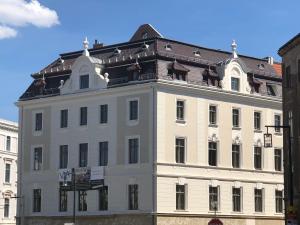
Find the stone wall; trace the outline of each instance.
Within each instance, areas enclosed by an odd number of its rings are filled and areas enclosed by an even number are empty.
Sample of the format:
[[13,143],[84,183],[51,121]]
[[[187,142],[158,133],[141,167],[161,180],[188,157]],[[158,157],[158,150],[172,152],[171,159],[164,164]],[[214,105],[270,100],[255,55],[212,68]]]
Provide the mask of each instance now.
[[[128,215],[120,215],[98,216],[94,216],[76,217],[76,225],[153,225],[153,216],[148,214],[149,215],[134,215],[130,215],[126,214]],[[64,223],[68,223],[72,222],[72,218],[68,217],[26,217],[24,225],[64,225]]]
[[[156,225],[207,225],[208,223],[212,218],[204,217],[198,217],[194,216],[190,217],[184,216],[159,216],[155,219],[157,220]],[[283,218],[266,219],[250,218],[244,218],[240,217],[238,218],[220,218],[224,225],[284,225],[284,221]]]

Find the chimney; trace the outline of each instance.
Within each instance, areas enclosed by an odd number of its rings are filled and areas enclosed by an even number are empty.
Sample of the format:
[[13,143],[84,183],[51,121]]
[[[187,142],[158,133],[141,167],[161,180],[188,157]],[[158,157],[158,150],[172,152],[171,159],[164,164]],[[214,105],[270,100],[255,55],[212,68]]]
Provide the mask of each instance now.
[[272,56],[268,56],[264,58],[268,63],[268,64],[273,65],[274,63],[274,58]]
[[103,43],[99,43],[97,39],[95,39],[95,41],[93,45],[93,49],[98,49],[103,47],[105,45]]

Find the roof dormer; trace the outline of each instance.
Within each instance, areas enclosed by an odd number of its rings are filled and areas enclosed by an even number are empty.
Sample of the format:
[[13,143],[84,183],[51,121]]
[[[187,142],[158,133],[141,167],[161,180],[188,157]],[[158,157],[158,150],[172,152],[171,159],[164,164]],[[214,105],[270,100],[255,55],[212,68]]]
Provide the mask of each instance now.
[[101,59],[90,56],[88,49],[88,42],[87,37],[82,44],[84,49],[82,55],[78,57],[72,66],[71,69],[72,72],[70,78],[66,82],[61,84],[60,89],[62,94],[66,94],[79,92],[83,92],[92,90],[103,89],[107,88],[107,85],[109,81],[108,74],[102,75],[103,64]]

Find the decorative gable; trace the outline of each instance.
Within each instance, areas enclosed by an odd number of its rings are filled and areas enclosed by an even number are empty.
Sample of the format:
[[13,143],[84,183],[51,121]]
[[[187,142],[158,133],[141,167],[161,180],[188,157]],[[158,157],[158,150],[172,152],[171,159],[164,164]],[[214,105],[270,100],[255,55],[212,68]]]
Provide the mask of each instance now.
[[237,45],[236,45],[235,41],[233,41],[232,46],[232,56],[228,59],[218,64],[217,69],[219,75],[221,80],[221,85],[224,90],[225,90],[249,94],[251,93],[251,88],[249,84],[248,74],[250,70],[245,64],[238,56],[236,50]]
[[62,94],[66,94],[80,92],[84,92],[94,90],[106,89],[109,81],[107,73],[102,74],[103,66],[102,60],[94,57],[90,57],[88,50],[88,43],[86,39],[84,42],[84,48],[83,55],[77,58],[71,68],[72,72],[70,77],[65,83],[61,81],[60,92]]

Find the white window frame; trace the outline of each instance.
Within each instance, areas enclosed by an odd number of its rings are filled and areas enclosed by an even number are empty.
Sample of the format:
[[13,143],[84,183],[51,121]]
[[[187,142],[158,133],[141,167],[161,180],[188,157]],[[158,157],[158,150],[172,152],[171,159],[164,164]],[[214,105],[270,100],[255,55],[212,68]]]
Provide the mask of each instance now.
[[[44,110],[33,110],[32,113],[32,132],[33,136],[41,136],[43,134],[44,126],[45,115]],[[39,114],[37,113],[42,113],[42,129],[38,131],[35,130],[36,124],[36,114]]]
[[[253,161],[253,170],[258,171],[263,171],[264,169],[264,150],[263,146],[255,145],[253,147],[253,154],[252,152],[253,157],[252,155]],[[255,147],[260,147],[261,149],[261,169],[256,169],[254,165],[255,159]]]
[[[186,104],[187,106],[186,102],[188,102],[184,99],[180,98],[176,98],[175,101],[175,120],[177,124],[186,124],[187,119],[185,118],[187,118],[186,114],[187,112],[186,107],[187,109]],[[183,120],[178,119],[177,116],[177,103],[178,101],[182,101],[184,103],[183,108],[184,106],[183,110],[184,108],[183,115]]]
[[[141,142],[140,139],[140,135],[133,135],[131,136],[126,136],[125,139],[125,146],[126,144],[125,149],[126,149],[125,154],[125,164],[129,166],[135,166],[140,164],[141,163],[140,159],[141,161],[140,151],[141,153],[140,148],[141,148],[140,143]],[[129,163],[129,139],[138,139],[138,162],[136,163]]]
[[[241,117],[242,112],[240,107],[235,107],[233,106],[231,110],[231,118],[232,122],[231,123],[232,129],[241,129],[242,125],[241,125],[242,123],[242,118],[241,120],[242,115]],[[239,114],[238,117],[239,123],[237,127],[233,126],[233,111],[234,109],[238,110]]]
[[[138,97],[134,97],[130,98],[127,98],[126,101],[126,121],[128,126],[135,126],[139,124],[140,116],[140,98]],[[137,120],[130,120],[130,102],[133,101],[137,101],[138,103],[138,108],[137,106],[138,114],[137,112],[138,117]]]
[[[262,111],[258,110],[254,110],[253,115],[253,119],[254,131],[261,131],[263,126],[263,115]],[[255,128],[255,113],[259,113],[260,115],[260,128],[258,129]]]
[[[187,162],[187,137],[181,136],[175,136],[174,148],[175,152],[174,157],[175,155],[174,159],[174,163],[179,164],[186,164]],[[184,145],[185,143],[184,150],[184,162],[182,163],[177,163],[176,160],[176,139],[184,139]]]
[[[43,171],[44,167],[43,169],[44,165],[44,145],[32,145],[31,148],[31,156],[30,165],[31,171],[35,173],[39,173],[39,172]],[[41,170],[34,170],[34,152],[35,148],[42,148],[42,159]]]
[[[280,125],[282,125],[283,119],[282,114],[280,113],[274,113],[274,118],[273,116],[274,120],[274,125],[276,125],[275,122],[275,116],[279,116],[280,118]],[[282,128],[279,129],[279,132],[275,130],[277,129],[274,128],[274,134],[277,135],[281,135],[282,133]]]
[[[241,77],[240,77],[236,75],[231,75],[230,80],[230,90],[234,92],[241,92]],[[233,90],[232,87],[232,78],[237,79],[238,79],[239,85],[238,90]]]
[[232,191],[232,199],[233,197],[233,188],[241,189],[240,190],[240,211],[234,211],[233,208],[233,200],[232,203],[232,212],[235,213],[243,213],[243,189],[240,185],[240,187],[232,186],[231,193]]
[[[176,183],[175,184],[175,211],[188,211],[188,184],[186,183],[181,184],[178,182]],[[184,197],[185,198],[184,205],[185,203],[185,208],[183,209],[176,209],[176,197],[177,193],[176,188],[177,185],[181,185],[184,186],[185,190]]]
[[[211,185],[211,183],[208,187],[208,203],[210,204],[210,200],[209,199],[210,199],[210,195],[209,188],[212,187],[216,187],[217,189],[218,205],[218,210],[217,208],[216,212],[221,212],[221,202],[220,195],[221,197],[220,192],[221,192],[220,187],[221,189],[220,185]],[[210,211],[210,206],[209,204],[208,206],[208,211],[211,212],[215,212],[211,210]]]
[[[218,104],[210,103],[209,102],[208,113],[208,122],[209,126],[218,126],[219,116],[219,112],[218,114],[219,109],[218,111],[219,107]],[[216,107],[216,122],[215,124],[211,124],[210,121],[210,106],[212,106]]]

